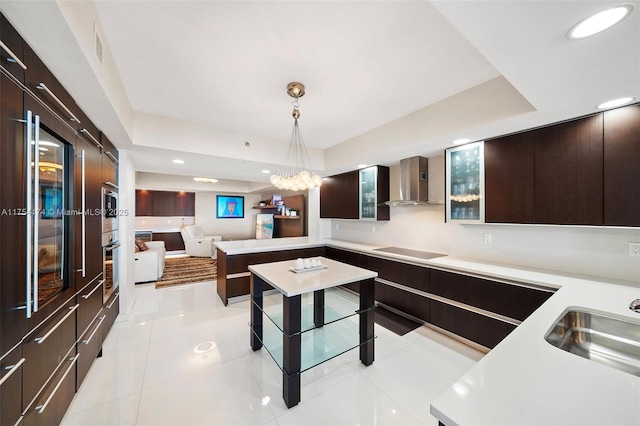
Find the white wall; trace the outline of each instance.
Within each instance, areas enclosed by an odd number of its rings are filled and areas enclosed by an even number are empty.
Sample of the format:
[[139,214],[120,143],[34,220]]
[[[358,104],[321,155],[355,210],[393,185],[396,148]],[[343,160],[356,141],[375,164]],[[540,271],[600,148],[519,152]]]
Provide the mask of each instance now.
[[[236,240],[251,239],[255,238],[256,215],[262,210],[251,208],[260,202],[261,198],[260,194],[238,194],[206,192],[196,192],[195,201],[195,224],[201,226],[206,235],[219,235],[223,237],[223,240]],[[245,216],[241,219],[216,219],[216,195],[240,195],[244,196]]]
[[121,314],[128,315],[133,306],[135,297],[134,254],[135,212],[135,166],[127,150],[119,150],[119,162],[118,166],[119,182],[119,209],[128,211],[128,215],[124,215],[119,218],[119,226],[121,247],[119,249],[119,277],[120,297],[119,301]]
[[[465,225],[444,223],[444,206],[398,206],[391,208],[391,220],[387,222],[375,222],[322,219],[323,236],[335,239],[384,246],[396,246],[510,264],[625,280],[640,284],[640,258],[628,256],[628,241],[640,241],[640,228],[620,228],[526,225]],[[492,244],[483,244],[483,233],[492,234]]]

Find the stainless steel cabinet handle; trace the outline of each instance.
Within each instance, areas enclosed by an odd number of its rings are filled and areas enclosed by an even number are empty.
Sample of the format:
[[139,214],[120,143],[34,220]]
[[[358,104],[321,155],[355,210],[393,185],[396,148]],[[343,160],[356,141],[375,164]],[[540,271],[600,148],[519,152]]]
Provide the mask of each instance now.
[[119,297],[119,293],[116,293],[116,296],[115,296],[113,301],[106,307],[109,309],[111,309],[114,304],[118,299]]
[[0,386],[22,365],[25,361],[27,359],[23,358],[22,358],[19,362],[14,365],[4,367],[10,370],[5,376],[0,379]]
[[100,328],[101,324],[104,320],[106,317],[106,315],[102,315],[104,316],[100,317],[98,324],[94,330],[88,338],[82,342],[83,344],[88,345],[96,333]]
[[1,40],[0,42],[0,47],[6,51],[16,64],[17,63],[23,70],[27,70],[27,66],[8,48]]
[[83,148],[81,156],[81,186],[82,190],[81,195],[81,205],[82,211],[81,220],[82,230],[81,234],[82,242],[81,240],[82,250],[82,277],[85,278],[86,276],[86,214],[85,216],[86,208],[86,189],[85,156],[85,151]]
[[80,128],[80,132],[86,135],[94,144],[97,147],[101,149],[103,148],[103,146],[86,128],[82,128],[81,130]]
[[91,295],[100,288],[105,281],[106,280],[100,280],[99,282],[93,290],[87,294],[82,296],[82,298],[86,300],[86,299],[90,298]]
[[120,188],[115,184],[111,182],[107,181],[108,182],[103,182],[103,184],[116,189]]
[[43,404],[35,407],[35,410],[38,410],[38,414],[42,414],[45,410],[55,395],[64,380],[69,373],[75,365],[80,355],[79,353],[74,357],[69,359],[71,362],[69,366],[58,383],[56,385],[49,396]]
[[38,344],[42,344],[63,322],[79,307],[79,303],[74,306],[69,308],[69,312],[60,320],[58,322],[55,326],[44,335],[40,337],[34,339]]
[[105,247],[105,250],[108,251],[113,251],[113,250],[118,248],[122,245],[120,244],[115,244]]
[[33,212],[33,205],[32,186],[30,183],[32,180],[32,151],[31,142],[33,138],[33,123],[32,125],[33,116],[32,111],[27,110],[26,123],[26,180],[29,184],[26,185],[26,219],[27,219],[26,234],[26,312],[27,319],[32,317],[32,270],[33,262],[32,258],[33,248],[33,223],[31,215]]
[[[39,221],[40,211],[34,211],[33,214],[33,261],[33,312],[38,312],[38,302],[39,260],[38,256],[39,230]],[[39,172],[39,130],[40,120],[39,115],[35,115],[34,122],[34,160],[34,171],[33,175],[34,187],[33,195],[34,205],[34,209],[38,210],[40,197]]]
[[114,162],[117,163],[119,162],[117,158],[109,151],[106,151],[105,154],[106,155]]
[[43,82],[40,82],[36,87],[37,89],[45,91],[51,98],[55,100],[64,111],[69,115],[71,120],[77,122],[78,124],[82,123],[80,121],[71,111]]

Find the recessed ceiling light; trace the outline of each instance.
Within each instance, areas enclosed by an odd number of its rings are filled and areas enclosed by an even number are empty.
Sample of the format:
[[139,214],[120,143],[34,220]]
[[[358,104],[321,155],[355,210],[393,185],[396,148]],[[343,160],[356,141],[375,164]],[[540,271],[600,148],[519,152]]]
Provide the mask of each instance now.
[[271,173],[270,172],[270,170],[265,170],[267,169],[260,171],[265,174]]
[[459,145],[467,143],[471,141],[471,139],[466,138],[462,138],[460,139],[455,140],[451,143],[454,145]]
[[581,39],[596,34],[605,30],[618,23],[628,16],[629,16],[635,7],[631,4],[622,4],[594,14],[582,20],[572,27],[567,34],[568,39]]
[[175,159],[174,158],[173,163],[178,164],[184,164],[184,160],[179,159]]
[[597,106],[598,109],[603,109],[612,108],[623,105],[630,102],[636,98],[630,97],[624,97],[626,98],[621,98],[605,102]]
[[215,183],[219,181],[216,179],[208,178],[196,177],[192,179],[199,183]]
[[365,164],[360,164],[356,167],[358,168],[361,169],[359,168],[364,168],[368,166]]

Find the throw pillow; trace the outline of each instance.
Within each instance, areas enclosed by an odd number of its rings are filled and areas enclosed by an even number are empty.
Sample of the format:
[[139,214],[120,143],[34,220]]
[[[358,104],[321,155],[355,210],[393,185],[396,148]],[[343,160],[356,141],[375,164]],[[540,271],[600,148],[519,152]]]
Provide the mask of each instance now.
[[135,243],[141,252],[142,251],[148,250],[148,247],[144,241],[138,237],[135,238]]

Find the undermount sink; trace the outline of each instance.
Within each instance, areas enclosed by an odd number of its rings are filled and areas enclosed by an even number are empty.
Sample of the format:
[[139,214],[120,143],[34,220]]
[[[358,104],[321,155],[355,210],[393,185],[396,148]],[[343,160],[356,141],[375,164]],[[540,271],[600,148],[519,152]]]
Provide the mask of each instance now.
[[547,342],[563,350],[579,356],[640,377],[640,320],[636,321],[629,318],[583,308],[570,308],[558,318],[545,337]]

